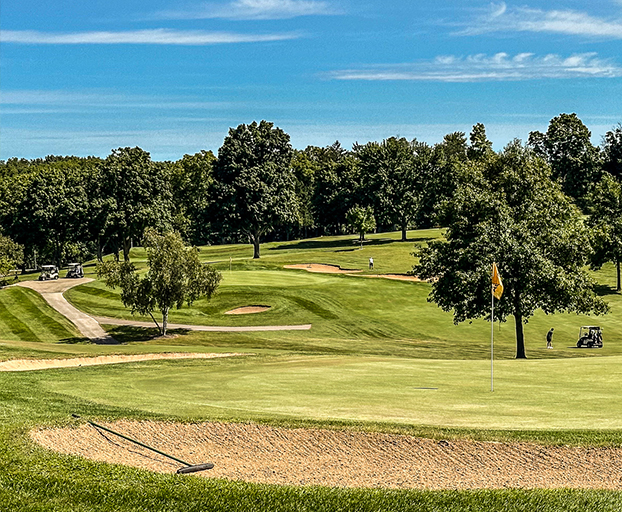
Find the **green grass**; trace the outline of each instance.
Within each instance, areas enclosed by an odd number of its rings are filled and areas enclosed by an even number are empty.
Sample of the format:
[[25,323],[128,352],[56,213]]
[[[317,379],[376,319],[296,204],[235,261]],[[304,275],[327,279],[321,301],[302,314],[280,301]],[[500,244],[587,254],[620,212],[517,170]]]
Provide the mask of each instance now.
[[10,287],[0,291],[0,340],[55,342],[80,338],[80,334],[72,323],[49,306],[39,294],[29,289],[18,287]]
[[622,357],[559,360],[505,361],[495,363],[495,392],[490,392],[490,363],[482,361],[442,361],[350,356],[294,356],[288,355],[234,360],[141,363],[105,367],[47,372],[40,377],[40,383],[49,390],[104,405],[115,405],[158,415],[170,415],[188,420],[215,418],[251,420],[272,418],[301,421],[367,422],[481,430],[616,430],[622,425],[622,410],[618,405],[618,398],[622,393]]
[[[324,242],[311,241],[311,249],[302,242],[291,242],[277,256],[270,254],[257,261],[247,259],[234,266],[234,271],[223,270],[223,281],[216,296],[211,301],[199,300],[193,306],[171,311],[169,320],[175,323],[242,326],[251,325],[312,324],[311,331],[296,333],[258,333],[241,336],[211,336],[192,335],[190,343],[232,343],[236,346],[251,349],[277,347],[300,351],[354,353],[420,358],[447,359],[488,359],[490,351],[490,325],[482,320],[454,325],[452,316],[426,300],[430,291],[430,284],[406,282],[341,275],[309,273],[303,270],[283,270],[283,265],[291,261],[306,262],[314,260],[352,266],[336,248],[352,239],[342,237]],[[600,318],[571,314],[545,315],[539,311],[525,327],[525,336],[528,356],[536,358],[584,357],[622,355],[622,295],[611,293],[611,285],[615,280],[611,264],[595,275],[601,280],[601,288],[611,306],[611,314]],[[71,289],[66,295],[75,306],[91,314],[129,319],[134,318],[121,304],[119,290],[109,290],[99,281]],[[391,272],[406,272],[415,260],[410,254],[414,243],[392,242],[378,247],[379,258],[391,263]],[[514,320],[510,318],[508,322],[495,327],[496,358],[513,359],[515,352]],[[574,350],[580,326],[595,323],[603,327],[605,345],[602,350]],[[251,315],[224,315],[226,311],[241,306],[257,304],[272,306],[268,312]],[[555,326],[554,351],[545,350],[545,333]],[[203,251],[214,257],[220,255],[218,247],[208,247]],[[435,231],[425,237],[426,232],[417,232],[421,240],[436,235]],[[135,317],[149,322],[148,317]]]
[[[83,342],[71,324],[51,310],[34,291],[17,288],[0,289],[0,359],[20,357],[47,358],[106,354],[181,351],[245,351],[258,355],[236,359],[152,362],[34,372],[0,373],[0,510],[51,511],[333,511],[399,510],[410,511],[622,511],[622,493],[578,490],[408,491],[269,486],[158,474],[56,454],[30,443],[28,430],[39,425],[72,425],[71,412],[93,418],[125,418],[193,421],[216,419],[404,433],[440,438],[465,437],[482,440],[529,440],[549,444],[622,446],[622,414],[616,404],[622,390],[622,295],[613,293],[615,278],[612,264],[593,274],[611,307],[611,315],[599,318],[571,315],[535,315],[525,327],[528,361],[515,361],[513,322],[495,328],[495,392],[489,392],[490,326],[481,320],[454,326],[451,316],[426,301],[430,285],[282,269],[288,263],[326,263],[366,270],[369,255],[374,257],[377,273],[406,273],[415,261],[410,252],[441,233],[437,230],[410,232],[408,243],[399,242],[399,233],[373,235],[361,250],[352,236],[263,244],[261,260],[252,260],[251,245],[201,247],[201,257],[223,271],[221,291],[209,302],[201,301],[172,313],[171,322],[219,325],[260,325],[312,323],[311,331],[239,333],[174,332],[172,338],[153,338],[153,331],[129,327],[105,326],[123,344],[98,346]],[[70,290],[66,295],[83,310],[100,315],[133,318],[121,305],[118,293],[96,282]],[[578,350],[573,347],[581,324],[603,325],[605,347],[601,350]],[[255,315],[224,316],[226,310],[249,304],[271,305],[271,311]],[[545,350],[544,335],[553,325],[555,350]],[[145,268],[145,252],[137,247],[131,254],[138,267]],[[93,278],[94,265],[85,266]]]

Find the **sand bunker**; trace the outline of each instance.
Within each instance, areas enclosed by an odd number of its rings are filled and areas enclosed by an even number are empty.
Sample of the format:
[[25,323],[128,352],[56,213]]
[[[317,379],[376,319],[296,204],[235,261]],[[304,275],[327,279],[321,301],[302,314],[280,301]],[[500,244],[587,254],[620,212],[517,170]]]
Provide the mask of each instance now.
[[19,359],[0,362],[0,371],[24,371],[49,369],[88,366],[124,363],[143,361],[167,359],[206,359],[250,355],[252,354],[234,353],[154,353],[152,354],[116,355],[62,359],[40,359],[36,360],[26,359]]
[[[324,273],[329,273],[352,274],[364,271],[360,269],[343,269],[337,265],[321,264],[314,264],[299,264],[285,265],[284,268],[293,269],[303,269],[309,272]],[[423,281],[416,276],[403,274],[365,274],[358,277],[375,278],[382,278],[417,282],[421,282]]]
[[[120,421],[101,424],[193,464],[212,462],[215,468],[195,475],[262,483],[289,485],[315,485],[347,487],[442,489],[513,488],[582,488],[622,490],[622,448],[547,447],[531,443],[501,443],[466,441],[438,441],[402,435],[309,429],[285,429],[253,424],[231,424],[217,423],[181,424],[144,421]],[[180,465],[89,425],[82,425],[77,428],[35,430],[30,433],[32,439],[47,448],[100,461],[123,464],[159,472],[174,472]]]
[[343,269],[337,265],[321,264],[311,263],[313,264],[299,264],[285,265],[284,268],[291,269],[303,269],[309,272],[322,273],[341,273],[346,274],[362,272],[362,269]]
[[232,310],[226,312],[223,314],[232,315],[247,314],[251,314],[263,312],[271,309],[271,306],[257,305],[247,306],[236,308]]

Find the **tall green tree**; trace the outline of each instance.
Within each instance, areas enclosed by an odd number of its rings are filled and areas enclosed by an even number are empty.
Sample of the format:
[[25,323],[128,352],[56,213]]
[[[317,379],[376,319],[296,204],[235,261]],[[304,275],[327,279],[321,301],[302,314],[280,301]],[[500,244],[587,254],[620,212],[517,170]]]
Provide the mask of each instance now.
[[231,128],[220,149],[214,175],[217,182],[218,204],[221,218],[231,231],[239,231],[245,235],[253,245],[255,258],[260,258],[260,245],[262,237],[277,226],[296,222],[298,214],[298,205],[295,191],[296,184],[292,166],[293,149],[290,143],[289,135],[269,122],[263,120],[259,123],[242,124],[235,128]]
[[417,164],[421,161],[416,158],[418,145],[417,141],[410,142],[404,138],[391,137],[379,143],[375,142],[370,142],[364,145],[356,144],[353,148],[353,152],[359,160],[362,185],[366,193],[369,203],[373,205],[379,221],[384,225],[397,225],[402,231],[402,241],[407,241],[407,229],[417,215],[421,206],[422,192],[422,168]]
[[357,233],[359,234],[359,239],[362,243],[365,238],[365,234],[372,231],[376,228],[376,223],[374,215],[374,211],[371,206],[363,207],[357,205],[347,211],[346,218],[347,224]]
[[170,176],[173,200],[172,202],[175,214],[173,220],[175,226],[192,244],[203,245],[210,241],[212,228],[212,210],[214,199],[214,185],[213,168],[217,159],[211,151],[203,150],[192,155],[185,155],[171,166]]
[[588,235],[579,211],[562,192],[558,184],[550,179],[550,169],[546,163],[516,141],[507,146],[497,157],[481,162],[469,162],[462,167],[459,185],[452,199],[444,203],[442,222],[448,227],[445,240],[433,242],[419,253],[420,261],[413,271],[423,278],[436,278],[429,298],[446,311],[453,310],[455,323],[481,317],[490,318],[491,300],[491,265],[496,261],[506,289],[501,299],[495,306],[495,320],[513,316],[515,321],[517,358],[526,358],[523,324],[539,309],[547,313],[570,311],[581,313],[605,313],[608,307],[593,291],[594,282],[583,269],[590,254],[584,249],[589,246]]
[[422,176],[421,180],[423,185],[421,204],[416,221],[420,227],[429,227],[439,224],[438,216],[443,203],[452,197],[458,184],[458,173],[462,166],[467,160],[468,147],[466,137],[463,132],[454,132],[444,136],[443,141],[431,147],[420,143],[417,149],[419,165],[422,170]]
[[9,237],[0,235],[0,283],[2,283],[2,279],[11,273],[9,272],[23,264],[23,247],[15,242]]
[[117,148],[106,158],[100,167],[97,178],[98,188],[96,199],[100,205],[102,218],[101,237],[111,240],[116,253],[122,247],[124,261],[129,261],[132,240],[139,240],[147,226],[165,229],[171,226],[172,198],[169,181],[165,167],[152,161],[149,153],[138,147]]
[[560,180],[564,193],[575,199],[580,206],[584,206],[584,199],[591,185],[596,183],[600,178],[601,167],[599,149],[591,143],[591,133],[575,113],[570,114],[561,114],[551,120],[546,133],[536,131],[530,133],[528,142],[531,147],[548,162],[552,170],[552,178]]
[[360,204],[364,202],[362,191],[358,159],[350,152],[344,149],[337,140],[335,143],[324,148],[314,147],[308,147],[305,151],[317,167],[314,181],[315,185],[312,201],[312,209],[315,221],[321,226],[323,234],[341,234],[343,226],[347,224],[346,219],[346,213],[356,204]]
[[[98,277],[104,281],[108,287],[121,289],[121,298],[124,305],[132,309],[132,314],[150,315],[160,330],[162,335],[166,335],[170,310],[174,307],[180,309],[184,303],[190,304],[202,297],[210,298],[217,291],[222,275],[210,266],[200,262],[196,247],[186,247],[179,233],[171,232],[161,235],[151,228],[145,232],[144,243],[147,253],[148,273],[143,277],[139,276],[134,265],[130,261],[119,262],[112,260],[98,264],[97,269]],[[162,326],[158,324],[152,314],[157,308],[162,315]]]
[[613,262],[616,268],[616,288],[618,292],[622,291],[621,275],[622,253],[622,183],[606,172],[602,179],[596,186],[590,196],[589,205],[590,216],[589,223],[593,228],[592,244],[594,251],[592,255],[592,268],[599,269],[606,262]]
[[603,139],[603,170],[607,172],[619,181],[622,181],[622,124],[618,124],[615,128],[606,133]]

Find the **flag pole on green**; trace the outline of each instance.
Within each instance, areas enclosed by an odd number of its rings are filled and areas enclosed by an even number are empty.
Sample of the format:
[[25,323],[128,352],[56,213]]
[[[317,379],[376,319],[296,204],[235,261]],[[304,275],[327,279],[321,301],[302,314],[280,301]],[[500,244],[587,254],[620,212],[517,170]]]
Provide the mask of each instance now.
[[495,297],[498,301],[503,293],[503,287],[496,263],[497,262],[493,262],[492,269],[491,305],[491,392],[494,392],[494,364],[493,366],[494,358],[494,303]]

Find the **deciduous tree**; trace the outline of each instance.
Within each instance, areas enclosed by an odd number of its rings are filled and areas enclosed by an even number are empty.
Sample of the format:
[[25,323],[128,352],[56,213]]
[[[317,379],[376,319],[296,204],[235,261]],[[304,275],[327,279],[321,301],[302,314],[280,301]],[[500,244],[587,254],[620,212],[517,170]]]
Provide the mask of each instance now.
[[[113,260],[97,264],[97,275],[111,288],[121,287],[121,299],[125,307],[131,308],[133,314],[150,315],[160,330],[162,335],[166,335],[169,311],[174,307],[180,309],[185,302],[189,305],[201,297],[211,298],[217,289],[222,275],[210,266],[200,262],[196,247],[186,247],[179,233],[171,232],[161,235],[149,228],[144,235],[144,245],[147,250],[148,272],[143,278],[139,276],[134,265],[130,261],[118,262]],[[154,309],[160,310],[162,317],[162,326],[158,325],[153,316]]]
[[594,251],[592,255],[592,267],[599,270],[605,262],[613,262],[616,267],[616,288],[618,292],[622,291],[621,275],[622,251],[622,183],[606,172],[602,179],[596,186],[590,196],[588,207],[590,212],[589,223],[593,228],[592,244]]
[[552,177],[561,181],[563,192],[575,199],[580,206],[584,206],[584,199],[589,190],[590,186],[598,181],[600,177],[600,158],[598,148],[592,145],[590,138],[592,134],[575,113],[570,114],[561,114],[551,120],[546,133],[537,132],[531,132],[529,136],[529,145],[541,156],[547,160],[552,170]]
[[420,261],[413,271],[423,278],[436,278],[429,298],[446,311],[453,310],[455,323],[490,315],[491,285],[491,264],[496,261],[506,290],[495,308],[495,319],[503,320],[510,315],[514,317],[516,333],[516,358],[526,358],[523,324],[539,309],[547,313],[569,311],[600,314],[607,311],[607,305],[593,291],[594,283],[583,268],[588,259],[589,240],[579,211],[561,191],[558,184],[550,179],[550,170],[544,161],[516,141],[506,147],[498,157],[482,162],[470,162],[464,165],[460,174],[460,183],[452,199],[445,203],[442,213],[443,224],[448,227],[445,240],[433,242],[419,253]]
[[380,223],[384,225],[397,225],[402,231],[402,241],[407,241],[407,230],[409,225],[415,218],[421,206],[423,169],[417,156],[418,143],[414,141],[410,142],[404,138],[391,137],[380,143],[370,142],[364,145],[355,145],[353,151],[359,160],[362,185],[368,200],[374,206],[374,210]]
[[365,234],[372,231],[376,228],[376,223],[374,215],[374,211],[371,206],[363,207],[356,205],[347,212],[346,217],[347,224],[356,232],[359,233],[360,241],[364,241]]
[[235,128],[231,128],[218,154],[218,160],[215,170],[215,176],[217,183],[219,208],[222,219],[231,231],[240,231],[248,237],[254,248],[254,258],[260,258],[261,237],[279,225],[296,222],[298,211],[295,189],[295,179],[291,164],[293,153],[289,135],[269,122],[262,120],[259,124],[254,122],[249,125],[242,124]]

